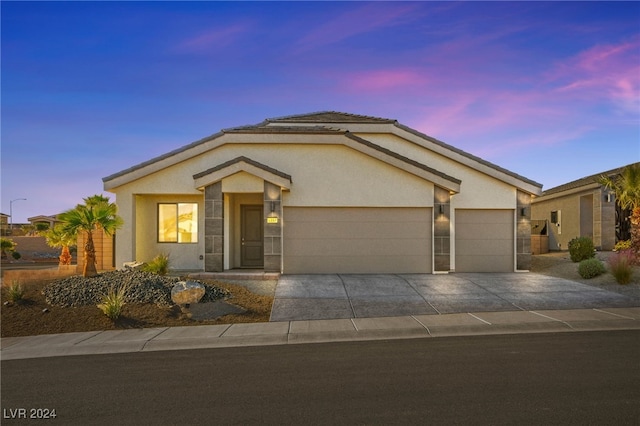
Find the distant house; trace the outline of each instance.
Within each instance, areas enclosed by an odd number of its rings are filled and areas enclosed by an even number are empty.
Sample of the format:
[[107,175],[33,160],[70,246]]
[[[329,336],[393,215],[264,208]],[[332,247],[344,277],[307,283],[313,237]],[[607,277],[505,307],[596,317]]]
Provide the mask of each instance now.
[[47,225],[50,229],[53,228],[58,221],[55,215],[53,216],[41,215],[37,215],[39,216],[29,217],[28,220],[30,224],[36,226],[39,224],[43,224]]
[[2,213],[0,213],[0,235],[5,236],[6,236],[10,235],[9,228],[9,215]]
[[159,253],[168,253],[174,269],[214,272],[238,268],[254,268],[285,273],[431,273],[529,270],[530,262],[530,198],[540,195],[542,185],[430,137],[390,119],[335,112],[322,112],[264,120],[259,124],[228,129],[102,179],[105,190],[116,194],[116,204],[125,223],[116,235],[116,266],[131,261],[149,261]]
[[617,203],[614,194],[598,183],[598,178],[603,175],[617,177],[626,166],[614,169],[582,178],[544,191],[541,196],[532,200],[531,217],[533,223],[545,223],[548,234],[549,250],[567,250],[569,241],[577,237],[589,237],[593,240],[595,247],[601,250],[611,250],[618,241],[630,239],[630,211],[621,209]]

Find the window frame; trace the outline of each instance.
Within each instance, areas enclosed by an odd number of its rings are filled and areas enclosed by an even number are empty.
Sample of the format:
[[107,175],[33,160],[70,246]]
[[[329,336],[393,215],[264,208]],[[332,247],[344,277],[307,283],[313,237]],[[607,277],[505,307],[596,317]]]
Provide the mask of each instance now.
[[[198,244],[199,236],[199,227],[198,214],[199,206],[197,202],[158,202],[156,208],[156,242],[159,244]],[[190,232],[191,237],[191,241],[181,241],[180,234],[180,205],[192,205],[192,212],[195,212],[195,220],[193,219],[195,226],[195,232]],[[166,239],[161,241],[161,233],[163,232],[161,228],[161,218],[160,220],[162,206],[174,206],[175,208],[174,212],[175,226],[175,240],[167,241]]]

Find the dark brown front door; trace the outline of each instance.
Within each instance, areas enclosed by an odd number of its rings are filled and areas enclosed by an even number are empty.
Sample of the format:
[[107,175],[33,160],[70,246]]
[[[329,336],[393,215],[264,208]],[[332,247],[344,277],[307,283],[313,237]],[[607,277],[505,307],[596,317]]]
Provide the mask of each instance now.
[[241,205],[241,267],[263,267],[263,207],[260,205]]

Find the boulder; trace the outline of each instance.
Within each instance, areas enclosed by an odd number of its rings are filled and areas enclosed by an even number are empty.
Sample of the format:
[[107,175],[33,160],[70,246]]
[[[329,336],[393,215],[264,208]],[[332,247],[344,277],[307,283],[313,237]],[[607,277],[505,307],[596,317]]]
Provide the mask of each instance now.
[[180,281],[174,285],[171,291],[171,297],[173,302],[179,305],[186,305],[198,303],[205,293],[205,289],[203,285],[197,282],[191,281]]

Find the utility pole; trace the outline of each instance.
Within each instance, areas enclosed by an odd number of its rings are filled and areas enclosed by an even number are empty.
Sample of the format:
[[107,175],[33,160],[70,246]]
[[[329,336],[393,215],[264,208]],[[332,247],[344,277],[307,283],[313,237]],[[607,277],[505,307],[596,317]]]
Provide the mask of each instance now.
[[9,229],[10,235],[13,235],[13,221],[12,206],[13,202],[23,200],[28,200],[25,198],[19,198],[10,201],[10,222]]

